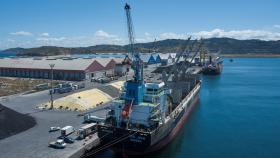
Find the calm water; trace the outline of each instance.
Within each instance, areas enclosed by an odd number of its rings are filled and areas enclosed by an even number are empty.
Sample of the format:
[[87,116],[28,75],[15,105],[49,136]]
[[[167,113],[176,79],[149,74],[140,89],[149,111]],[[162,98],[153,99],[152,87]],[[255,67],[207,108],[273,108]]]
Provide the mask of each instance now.
[[73,54],[72,57],[85,58],[99,58],[97,57],[106,58],[113,58],[111,57],[118,58],[124,58],[125,56],[125,54],[117,53],[103,53],[99,54]]
[[16,53],[6,53],[0,52],[0,57],[12,57],[16,56]]
[[[199,104],[190,117],[181,133],[177,136],[175,140],[163,150],[148,156],[152,158],[187,158],[243,158],[280,158],[280,59],[262,58],[235,58],[232,64],[225,58],[224,70],[221,76],[211,77],[203,77],[203,86],[201,90],[201,96]],[[106,151],[97,155],[97,157],[116,157],[111,151]]]

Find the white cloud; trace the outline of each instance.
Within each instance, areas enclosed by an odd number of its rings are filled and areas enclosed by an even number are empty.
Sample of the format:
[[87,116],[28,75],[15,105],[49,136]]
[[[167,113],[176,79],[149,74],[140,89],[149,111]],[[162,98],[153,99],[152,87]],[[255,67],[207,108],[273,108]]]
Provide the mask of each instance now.
[[183,39],[187,38],[187,35],[183,34],[179,34],[171,32],[166,32],[168,33],[162,33],[159,35],[159,39]]
[[49,33],[46,32],[44,33],[39,34],[39,36],[44,37],[49,37],[50,36]]
[[15,42],[15,40],[13,39],[9,39],[6,41],[11,42]]
[[102,30],[99,30],[95,32],[94,37],[90,37],[86,40],[92,45],[101,44],[114,44],[121,45],[126,43],[124,39],[116,35],[112,34],[110,34]]
[[67,39],[65,37],[53,38],[49,38],[46,37],[42,38],[38,38],[35,40],[40,41],[62,41]]
[[[23,40],[20,38],[10,38],[3,40],[0,44],[0,48],[3,49],[15,47],[36,47],[46,45],[54,46],[73,47],[80,47],[96,45],[101,44],[112,44],[123,45],[128,43],[128,40],[126,36],[120,36],[108,33],[102,30],[99,30],[92,34],[94,35],[84,36],[80,36],[54,37],[50,37],[49,33],[42,33],[37,36],[32,36],[31,37],[32,33],[28,32],[22,31],[11,33],[13,35],[31,36],[28,40]],[[273,30],[254,30],[250,29],[244,30],[228,30],[228,31],[219,28],[208,31],[191,32],[187,34],[183,34],[174,32],[164,32],[156,35],[146,32],[141,35],[138,35],[134,42],[138,43],[153,42],[156,38],[157,40],[172,39],[187,39],[191,34],[193,38],[198,38],[202,37],[204,38],[221,37],[225,37],[239,39],[250,39],[273,40],[280,40],[280,33],[277,29]]]
[[19,32],[14,32],[10,33],[11,35],[24,36],[29,36],[34,35],[30,32],[22,31],[17,31]]
[[274,28],[280,29],[280,25],[273,25]]
[[151,34],[147,32],[145,32],[144,35],[147,36],[151,36]]
[[251,29],[243,30],[235,30],[227,31],[220,29],[214,29],[211,31],[202,31],[194,33],[191,34],[198,38],[200,37],[204,38],[221,37],[225,37],[239,39],[243,40],[247,39],[251,39],[270,40],[280,40],[280,33],[278,32],[274,32],[262,30],[249,30]]
[[100,38],[110,38],[115,37],[117,36],[108,33],[102,30],[99,30],[95,32],[95,37]]

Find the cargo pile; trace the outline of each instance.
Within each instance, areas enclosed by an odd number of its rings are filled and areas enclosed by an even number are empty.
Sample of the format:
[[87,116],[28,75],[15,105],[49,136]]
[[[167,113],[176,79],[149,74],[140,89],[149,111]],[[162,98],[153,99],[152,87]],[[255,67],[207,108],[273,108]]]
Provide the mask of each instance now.
[[[67,110],[80,111],[84,111],[95,107],[107,102],[111,101],[113,98],[109,95],[100,90],[95,88],[95,89],[88,90],[76,93],[54,100],[54,108],[58,109]],[[40,107],[49,108],[51,104],[49,102],[38,106]]]
[[4,106],[0,104],[0,139],[3,139],[16,134],[24,131],[36,125],[36,122],[34,118],[30,116],[25,115],[17,112]]

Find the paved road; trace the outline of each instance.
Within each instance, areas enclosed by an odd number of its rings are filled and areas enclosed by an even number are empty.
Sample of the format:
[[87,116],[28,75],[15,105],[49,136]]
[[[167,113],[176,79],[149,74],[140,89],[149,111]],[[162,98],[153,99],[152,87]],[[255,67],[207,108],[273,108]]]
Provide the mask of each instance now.
[[[36,119],[37,124],[32,128],[13,136],[0,140],[0,147],[1,151],[0,158],[12,158],[27,157],[31,158],[44,157],[64,157],[68,155],[80,147],[84,142],[84,140],[75,142],[74,144],[68,144],[66,148],[62,150],[54,149],[48,147],[48,142],[55,140],[60,134],[60,131],[51,133],[47,132],[51,126],[56,126],[63,127],[67,125],[70,125],[76,128],[83,126],[83,117],[78,117],[78,112],[68,111],[55,110],[51,110],[41,111],[35,108],[37,104],[43,103],[48,101],[49,99],[48,91],[43,91],[41,92],[25,95],[15,95],[3,98],[0,99],[0,103],[10,108],[22,113],[30,115]],[[105,115],[105,110],[100,110],[94,114],[101,117]],[[55,95],[55,99],[64,96],[62,95]]]

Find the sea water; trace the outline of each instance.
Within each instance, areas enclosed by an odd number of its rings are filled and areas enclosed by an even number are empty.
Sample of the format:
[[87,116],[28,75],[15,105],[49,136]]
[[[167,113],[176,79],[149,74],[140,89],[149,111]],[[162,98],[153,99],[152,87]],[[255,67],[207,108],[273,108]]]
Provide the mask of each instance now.
[[[189,118],[181,131],[173,141],[166,147],[162,150],[144,157],[157,158],[280,158],[280,58],[233,58],[234,62],[230,62],[228,58],[224,60],[224,66],[222,74],[218,76],[201,76],[203,81],[200,96],[200,101]],[[97,155],[97,157],[116,157],[112,151],[107,150]]]

